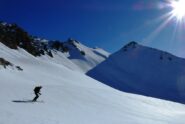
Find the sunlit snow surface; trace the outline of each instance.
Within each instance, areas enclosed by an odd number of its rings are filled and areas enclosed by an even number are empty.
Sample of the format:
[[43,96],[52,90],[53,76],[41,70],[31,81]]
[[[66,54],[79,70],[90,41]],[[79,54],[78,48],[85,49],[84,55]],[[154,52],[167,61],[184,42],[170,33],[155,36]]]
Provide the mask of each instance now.
[[[5,69],[1,66],[0,71],[0,124],[184,124],[185,120],[185,107],[184,105],[146,97],[120,92],[92,79],[77,71],[70,69],[63,64],[58,64],[55,62],[38,57],[36,58],[21,49],[17,50],[11,50],[0,43],[0,56],[16,65],[20,66],[23,70],[22,72],[9,67]],[[31,100],[34,96],[32,91],[35,85],[43,85],[42,95],[39,99],[39,102],[33,103],[16,103],[11,101],[16,100]],[[69,64],[67,60],[65,60],[65,65]]]

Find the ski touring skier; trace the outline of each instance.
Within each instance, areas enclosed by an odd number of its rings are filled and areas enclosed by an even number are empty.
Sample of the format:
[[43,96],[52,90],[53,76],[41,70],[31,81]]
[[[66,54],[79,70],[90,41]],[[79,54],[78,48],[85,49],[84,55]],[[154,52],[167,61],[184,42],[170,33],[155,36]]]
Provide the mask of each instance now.
[[31,101],[36,102],[39,97],[39,95],[41,95],[40,91],[42,87],[43,86],[38,86],[34,88],[34,92],[35,96],[33,100]]

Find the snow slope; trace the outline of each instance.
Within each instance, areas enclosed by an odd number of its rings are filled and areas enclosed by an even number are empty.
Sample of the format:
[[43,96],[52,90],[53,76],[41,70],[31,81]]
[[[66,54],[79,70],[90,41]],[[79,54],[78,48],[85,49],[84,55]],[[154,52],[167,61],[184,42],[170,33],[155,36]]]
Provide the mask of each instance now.
[[[44,47],[45,47],[48,49],[46,50],[44,55],[41,55],[41,58],[45,59],[47,61],[51,61],[58,64],[62,64],[67,67],[73,70],[76,70],[80,72],[85,73],[100,63],[106,59],[107,59],[110,54],[104,50],[99,48],[90,48],[84,45],[78,41],[77,40],[69,39],[65,42],[57,41],[57,49],[54,47],[52,46],[56,46],[56,41],[49,41],[45,39],[37,38],[34,41],[34,43],[37,49],[40,49],[45,50]],[[52,57],[50,56],[48,56],[47,51],[51,51]],[[68,49],[64,52],[61,47]],[[44,43],[44,46],[43,45]]]
[[[64,46],[66,46],[70,49],[69,50],[68,54],[64,54],[75,64],[84,72],[86,72],[93,68],[100,63],[106,59],[107,59],[110,54],[111,53],[109,53],[104,50],[100,48],[90,48],[82,44],[78,41],[70,39],[72,40],[69,41],[64,43]],[[85,53],[84,54],[83,56],[81,52]]]
[[[69,69],[62,64],[56,64],[55,62],[47,61],[42,58],[34,57],[22,49],[14,50],[8,48],[2,44],[0,44],[0,56],[10,62],[21,67],[24,71],[19,71],[10,67],[5,68],[0,67],[0,113],[0,124],[184,124],[185,120],[185,107],[184,105],[166,101],[142,96],[124,93],[107,86],[77,71]],[[22,101],[31,100],[34,96],[32,89],[38,85],[43,85],[42,94],[39,99],[39,102],[33,103]],[[11,102],[13,101],[21,101],[19,102]]]
[[84,73],[96,66],[98,64],[105,60],[109,55],[110,54],[102,49],[96,48],[97,49],[90,48],[82,44],[78,41],[70,38],[65,42],[64,42],[57,40],[49,40],[41,38],[31,35],[26,31],[22,28],[20,27],[16,24],[11,24],[4,22],[0,22],[0,42],[13,49],[22,48],[31,54],[35,56],[40,57],[46,61],[51,61],[57,64],[66,64],[63,66],[65,66],[73,70],[77,70]]
[[185,103],[185,60],[181,58],[176,57],[168,53],[151,48],[145,47],[141,45],[132,42],[123,48],[109,57],[108,59],[87,73],[90,76],[106,84],[122,91],[139,94],[147,96],[150,96],[163,99],[170,100],[177,102]]

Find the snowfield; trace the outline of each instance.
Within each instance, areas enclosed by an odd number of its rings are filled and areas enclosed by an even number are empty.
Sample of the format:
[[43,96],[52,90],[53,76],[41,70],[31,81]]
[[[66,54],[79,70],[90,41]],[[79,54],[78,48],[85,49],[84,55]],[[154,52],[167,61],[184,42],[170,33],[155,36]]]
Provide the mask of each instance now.
[[177,57],[169,53],[141,45],[134,42],[132,42],[127,45],[112,55],[107,59],[88,72],[87,75],[88,75],[95,79],[108,85],[121,91],[153,97],[172,101],[176,102],[185,103],[185,59]]
[[[8,48],[2,44],[0,44],[0,56],[13,64],[21,67],[24,71],[19,71],[12,67],[8,67],[5,69],[1,65],[0,69],[0,124],[185,124],[185,105],[171,102],[153,98],[121,92],[103,84],[74,69],[70,69],[71,66],[75,66],[64,57],[66,60],[61,63],[59,62],[54,62],[49,59],[41,57],[34,57],[22,49],[14,50]],[[34,98],[33,88],[38,85],[42,85],[44,89],[40,89],[42,94],[39,98],[38,102],[33,103],[31,102],[22,102],[25,101],[30,100]],[[23,101],[21,102],[12,102],[14,101]]]

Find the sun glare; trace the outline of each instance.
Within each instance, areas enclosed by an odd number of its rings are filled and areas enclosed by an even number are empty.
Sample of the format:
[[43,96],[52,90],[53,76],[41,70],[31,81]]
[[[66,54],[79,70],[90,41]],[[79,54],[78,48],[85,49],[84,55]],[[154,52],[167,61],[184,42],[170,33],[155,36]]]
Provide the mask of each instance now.
[[173,33],[172,31],[170,35],[171,37],[170,44],[174,44],[172,42],[176,39],[177,39],[181,41],[185,40],[184,39],[185,25],[185,0],[163,0],[163,2],[159,2],[158,7],[159,10],[165,9],[164,13],[160,15],[160,16],[150,22],[154,23],[158,23],[159,21],[159,25],[145,38],[145,42],[147,42],[151,41],[161,33],[165,28],[169,27],[169,25],[173,25]]
[[177,1],[173,1],[171,4],[172,8],[173,8],[172,12],[173,16],[177,18],[179,20],[183,20],[181,19],[185,18],[185,0],[175,0]]

